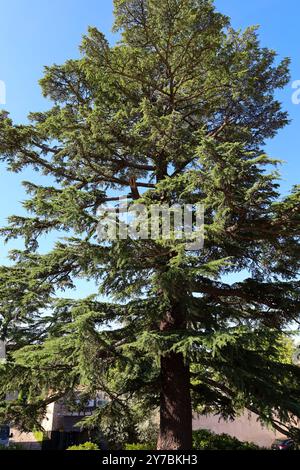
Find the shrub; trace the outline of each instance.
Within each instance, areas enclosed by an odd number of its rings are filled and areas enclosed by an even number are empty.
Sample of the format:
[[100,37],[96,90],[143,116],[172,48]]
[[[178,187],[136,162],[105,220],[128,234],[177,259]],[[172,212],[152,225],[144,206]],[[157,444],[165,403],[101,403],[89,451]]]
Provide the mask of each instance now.
[[[224,433],[219,435],[206,429],[201,429],[193,432],[193,448],[197,450],[259,450],[260,448],[253,443],[249,442],[243,442],[234,437]],[[126,444],[124,448],[126,450],[152,450],[156,449],[156,443],[134,443],[132,444]]]
[[27,450],[20,444],[14,443],[10,443],[9,446],[6,446],[0,445],[0,451],[5,450]]
[[259,447],[253,443],[249,442],[241,442],[236,438],[224,433],[219,435],[212,432],[206,429],[201,429],[193,432],[193,448],[199,450],[258,450]]
[[142,443],[144,444],[138,443],[135,443],[131,444],[126,444],[125,446],[125,450],[134,450],[132,451],[139,450],[155,450],[156,446],[155,444],[147,443]]
[[37,442],[41,443],[41,441],[42,443],[45,437],[43,432],[42,431],[38,431],[37,430],[33,431],[34,436]]
[[82,450],[86,451],[87,450],[92,451],[96,451],[100,450],[97,444],[95,444],[91,442],[87,442],[85,443],[71,446],[65,450],[76,450],[80,451]]

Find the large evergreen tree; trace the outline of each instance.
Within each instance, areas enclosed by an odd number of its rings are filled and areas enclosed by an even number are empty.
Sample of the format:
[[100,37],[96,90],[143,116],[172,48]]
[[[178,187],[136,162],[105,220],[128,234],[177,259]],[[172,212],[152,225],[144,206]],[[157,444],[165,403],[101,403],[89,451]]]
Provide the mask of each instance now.
[[[289,122],[273,94],[288,83],[288,60],[278,62],[274,51],[260,47],[255,27],[240,33],[232,29],[228,18],[216,12],[211,0],[115,0],[115,31],[121,31],[121,41],[112,47],[98,30],[91,28],[81,44],[82,58],[46,68],[41,84],[44,96],[54,102],[50,111],[31,113],[29,125],[15,125],[4,111],[0,118],[0,152],[10,171],[19,172],[28,166],[47,176],[47,185],[24,182],[29,195],[24,204],[28,217],[12,216],[2,232],[7,239],[24,237],[25,249],[11,251],[12,264],[1,268],[0,302],[1,336],[7,343],[7,362],[1,365],[0,388],[2,395],[1,416],[26,430],[32,428],[44,413],[46,404],[63,396],[70,401],[80,385],[84,398],[105,390],[111,401],[94,412],[94,422],[107,423],[108,418],[133,420],[133,403],[145,411],[160,408],[160,429],[157,449],[191,449],[192,411],[221,413],[224,417],[232,417],[245,408],[257,413],[260,419],[288,432],[292,426],[291,416],[300,417],[300,369],[284,358],[282,332],[299,318],[299,211],[300,191],[296,187],[286,198],[280,198],[277,173],[272,169],[277,163],[263,153],[264,142]],[[97,237],[97,207],[106,202],[111,205],[118,196],[128,196],[133,204],[205,204],[205,241],[203,250],[187,251],[185,241],[176,238],[151,240],[126,239],[100,243]],[[99,287],[98,295],[80,300],[65,299],[61,291],[73,286],[76,278],[93,279]],[[45,255],[39,249],[39,238],[53,231],[59,237],[54,247]],[[247,273],[246,280],[233,284],[226,283],[226,274]],[[5,394],[16,389],[19,393],[17,400],[5,402]]]

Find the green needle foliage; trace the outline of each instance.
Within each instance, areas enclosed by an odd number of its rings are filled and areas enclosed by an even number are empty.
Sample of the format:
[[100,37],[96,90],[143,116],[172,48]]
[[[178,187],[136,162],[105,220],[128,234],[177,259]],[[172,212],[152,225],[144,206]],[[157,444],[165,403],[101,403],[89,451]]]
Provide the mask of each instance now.
[[[192,449],[192,411],[218,413],[230,419],[246,408],[256,413],[261,421],[295,434],[293,417],[300,417],[300,368],[291,364],[289,343],[282,334],[299,320],[300,305],[299,256],[300,187],[295,187],[288,196],[280,198],[276,162],[263,152],[264,143],[289,122],[274,94],[289,82],[288,59],[279,62],[274,51],[261,47],[254,27],[243,32],[232,30],[229,19],[216,11],[211,0],[115,0],[115,31],[121,31],[121,41],[111,47],[101,32],[92,27],[81,43],[82,58],[46,68],[41,84],[43,95],[54,103],[50,111],[31,113],[28,124],[15,125],[5,111],[0,116],[0,155],[10,171],[21,172],[28,166],[39,172],[41,184],[24,182],[29,197],[23,204],[29,216],[12,216],[2,233],[6,240],[23,237],[25,249],[11,251],[12,264],[0,268],[0,301],[1,339],[7,341],[7,361],[0,366],[1,418],[25,429],[37,428],[48,404],[63,397],[72,405],[80,389],[82,405],[101,390],[110,398],[86,423],[135,442],[138,421],[160,408],[159,449]],[[185,240],[171,239],[101,241],[97,235],[97,209],[102,203],[114,204],[117,196],[127,196],[133,204],[203,204],[205,208],[205,241],[203,250],[186,251]],[[93,280],[100,289],[92,297],[77,300],[64,298],[63,291],[73,287],[77,278]],[[39,239],[50,233],[57,235],[56,245],[44,255],[39,248]],[[248,278],[234,284],[226,283],[226,275],[248,272]],[[17,399],[4,401],[8,393],[18,391]]]

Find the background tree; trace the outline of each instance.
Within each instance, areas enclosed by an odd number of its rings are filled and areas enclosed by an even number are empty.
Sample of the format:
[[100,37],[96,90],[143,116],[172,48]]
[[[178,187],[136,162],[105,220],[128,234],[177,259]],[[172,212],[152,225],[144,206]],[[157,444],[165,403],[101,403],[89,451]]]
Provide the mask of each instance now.
[[[190,449],[192,445],[192,409],[204,412],[212,410],[230,418],[245,408],[257,413],[260,419],[288,432],[293,426],[291,415],[300,417],[300,369],[283,359],[282,331],[299,318],[299,186],[284,198],[280,198],[277,173],[271,170],[277,163],[263,153],[263,144],[289,121],[273,94],[288,83],[288,60],[277,63],[275,52],[260,46],[255,29],[251,27],[242,33],[233,30],[227,17],[216,12],[210,0],[115,0],[115,31],[122,31],[122,40],[112,48],[98,30],[91,28],[81,44],[82,58],[46,68],[41,84],[44,95],[55,103],[49,111],[29,114],[30,124],[14,125],[5,111],[0,118],[0,152],[10,171],[19,172],[29,165],[47,177],[47,185],[24,182],[29,195],[23,206],[30,214],[26,217],[12,216],[2,232],[7,239],[24,237],[25,249],[11,251],[12,266],[1,268],[0,305],[2,336],[7,341],[8,359],[0,375],[2,398],[8,391],[19,390],[18,399],[0,405],[2,416],[27,430],[41,418],[47,404],[63,396],[71,401],[78,386],[85,386],[82,400],[104,390],[111,400],[96,411],[90,423],[123,417],[128,424],[133,418],[132,403],[150,411],[160,407],[160,428],[157,449]],[[99,243],[97,236],[97,207],[105,202],[112,204],[119,195],[128,196],[134,204],[193,204],[201,202],[205,205],[205,242],[203,251],[186,251],[185,240],[174,239],[142,240],[130,239]],[[97,296],[76,300],[62,298],[61,290],[74,286],[74,279],[83,277],[94,280],[110,303]],[[52,231],[60,237],[46,255],[39,252],[39,238]],[[226,275],[240,273],[249,277],[234,284],[226,281]]]

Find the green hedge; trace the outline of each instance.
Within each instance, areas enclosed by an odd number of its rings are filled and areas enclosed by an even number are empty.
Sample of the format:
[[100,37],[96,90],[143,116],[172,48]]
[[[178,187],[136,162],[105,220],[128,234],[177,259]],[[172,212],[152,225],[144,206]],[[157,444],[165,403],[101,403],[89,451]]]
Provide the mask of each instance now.
[[132,451],[139,450],[155,450],[156,448],[156,444],[147,443],[143,444],[137,443],[133,443],[135,444],[126,444],[124,450],[134,450]]
[[[240,442],[238,439],[227,434],[216,434],[206,429],[202,429],[193,432],[193,448],[197,450],[256,450],[260,449],[258,446],[250,442]],[[156,443],[132,443],[125,445],[124,450],[132,451],[145,450],[156,450]],[[86,442],[86,443],[69,447],[67,450],[87,450],[96,451],[100,450],[99,446],[91,442]]]
[[[218,435],[206,429],[202,429],[193,432],[193,448],[197,450],[257,450],[260,448],[253,443],[247,442],[242,442],[238,440],[238,439],[227,434],[222,434]],[[135,443],[133,444],[126,444],[124,450],[152,450],[156,449],[156,443]]]
[[260,448],[253,443],[249,442],[242,442],[238,440],[238,439],[227,434],[216,434],[206,429],[202,429],[193,432],[193,448],[197,450],[257,450]]
[[96,451],[100,450],[100,449],[97,444],[95,444],[91,442],[87,442],[82,444],[72,446],[66,449],[66,450],[70,451],[76,450],[80,451],[84,450],[85,451],[87,450],[92,451]]
[[0,445],[0,451],[5,450],[26,450],[21,444],[15,443],[10,443],[9,446],[6,446]]

